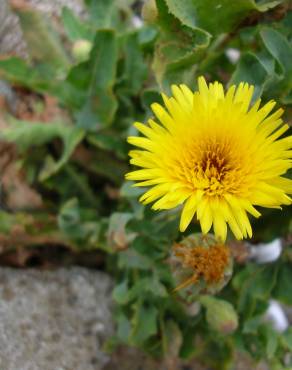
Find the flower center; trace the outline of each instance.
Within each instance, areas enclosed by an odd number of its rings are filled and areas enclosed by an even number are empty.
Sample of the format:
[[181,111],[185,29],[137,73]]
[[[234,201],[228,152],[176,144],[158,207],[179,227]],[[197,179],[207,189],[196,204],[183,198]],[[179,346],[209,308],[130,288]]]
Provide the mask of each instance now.
[[199,148],[199,154],[195,163],[194,172],[193,185],[197,188],[204,190],[205,194],[209,196],[215,196],[222,195],[226,189],[226,182],[228,182],[228,175],[232,169],[231,161],[230,149],[229,145],[217,141],[215,142],[209,142],[204,145],[204,147]]
[[219,180],[223,179],[228,169],[228,161],[226,157],[225,158],[223,153],[218,153],[218,149],[217,151],[211,151],[209,150],[204,152],[203,156],[199,165],[201,169],[209,178],[211,177],[215,177]]

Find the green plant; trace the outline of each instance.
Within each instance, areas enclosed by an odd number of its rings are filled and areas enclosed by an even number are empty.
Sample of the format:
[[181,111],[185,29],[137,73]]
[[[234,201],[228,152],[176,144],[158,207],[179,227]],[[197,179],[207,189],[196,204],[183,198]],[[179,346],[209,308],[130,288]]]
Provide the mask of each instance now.
[[[235,350],[249,353],[256,361],[265,359],[273,369],[289,369],[292,365],[290,357],[284,355],[292,352],[292,337],[291,328],[279,334],[263,318],[271,298],[287,305],[292,305],[291,230],[291,206],[281,212],[272,210],[264,211],[262,219],[253,222],[253,242],[265,242],[278,238],[286,240],[282,255],[276,262],[259,265],[244,259],[239,253],[245,245],[237,245],[233,248],[236,255],[232,279],[215,298],[195,295],[191,297],[172,292],[176,285],[170,259],[173,244],[200,230],[196,223],[182,235],[179,231],[179,212],[174,210],[157,213],[136,201],[141,191],[123,180],[125,173],[129,171],[126,137],[134,132],[133,121],[144,121],[151,116],[150,104],[161,99],[160,90],[169,94],[171,83],[185,83],[194,90],[198,76],[202,75],[211,80],[218,80],[227,85],[244,81],[254,84],[257,96],[261,96],[263,100],[274,99],[286,109],[286,120],[291,122],[292,86],[292,17],[291,4],[287,1],[268,1],[242,0],[235,2],[220,0],[166,0],[146,1],[142,13],[146,22],[139,28],[133,27],[134,1],[106,0],[86,0],[89,17],[85,20],[78,19],[69,9],[63,9],[62,20],[66,35],[65,45],[59,35],[35,11],[19,8],[20,21],[28,44],[30,57],[28,61],[13,57],[0,60],[0,77],[14,86],[20,86],[42,95],[55,97],[66,115],[57,117],[54,122],[34,122],[10,117],[8,127],[0,133],[3,139],[16,144],[28,181],[42,196],[44,205],[42,211],[25,211],[15,214],[1,210],[1,233],[12,233],[15,224],[21,224],[28,235],[41,233],[35,225],[43,224],[44,234],[57,236],[58,243],[78,251],[101,249],[106,253],[106,268],[113,276],[116,282],[113,294],[117,327],[116,335],[108,344],[108,349],[122,343],[142,348],[153,356],[179,356],[185,359],[197,357],[215,369],[231,369]],[[221,332],[221,321],[224,329],[226,315],[233,320],[232,330]],[[42,33],[42,42],[31,36]],[[215,314],[219,322],[210,322],[210,318]],[[233,51],[239,59],[231,58],[229,53]]]

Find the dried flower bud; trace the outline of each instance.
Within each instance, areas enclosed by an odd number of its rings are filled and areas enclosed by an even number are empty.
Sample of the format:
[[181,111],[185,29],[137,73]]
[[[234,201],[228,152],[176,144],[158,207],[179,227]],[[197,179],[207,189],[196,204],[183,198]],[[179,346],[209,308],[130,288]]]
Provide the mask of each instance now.
[[202,296],[200,299],[201,304],[206,308],[206,318],[207,322],[211,328],[223,334],[229,334],[233,332],[237,329],[238,325],[238,317],[236,312],[233,306],[229,302],[209,296]]
[[218,242],[212,235],[203,235],[202,234],[189,236],[177,244],[173,245],[173,256],[174,276],[178,279],[178,285],[175,290],[179,290],[184,288],[188,288],[190,294],[209,293],[213,294],[221,290],[229,280],[232,274],[232,257],[229,247],[221,242]]

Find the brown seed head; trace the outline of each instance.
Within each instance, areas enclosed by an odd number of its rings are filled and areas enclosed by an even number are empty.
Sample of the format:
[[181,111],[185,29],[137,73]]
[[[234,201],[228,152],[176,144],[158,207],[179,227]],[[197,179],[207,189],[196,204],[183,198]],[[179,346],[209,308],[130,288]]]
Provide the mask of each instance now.
[[178,290],[198,281],[202,279],[209,285],[218,283],[224,279],[225,269],[229,265],[231,256],[230,250],[225,244],[216,244],[207,246],[195,246],[191,248],[182,244],[175,244],[173,248],[174,255],[181,261],[182,267],[193,271],[191,277],[186,280],[175,289]]

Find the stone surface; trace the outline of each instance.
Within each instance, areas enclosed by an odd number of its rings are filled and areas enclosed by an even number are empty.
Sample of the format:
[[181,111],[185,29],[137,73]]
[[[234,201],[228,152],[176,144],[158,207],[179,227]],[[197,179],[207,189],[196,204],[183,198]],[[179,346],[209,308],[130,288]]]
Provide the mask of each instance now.
[[26,56],[26,45],[23,39],[22,33],[17,16],[12,13],[8,4],[8,0],[1,0],[0,3],[0,55],[12,54],[13,55]]
[[[217,370],[204,367],[195,360],[187,363],[169,355],[166,359],[159,361],[151,358],[141,351],[134,348],[120,347],[116,352],[109,356],[102,351],[103,342],[113,334],[112,307],[111,295],[113,284],[109,276],[102,272],[78,267],[48,270],[0,268],[0,370]],[[247,369],[262,370],[268,369],[265,364],[256,365],[243,355],[237,354],[235,370],[243,370]]]
[[[26,44],[22,34],[17,15],[16,15],[10,10],[9,0],[0,0],[0,55],[16,55],[24,57],[26,56]],[[63,7],[65,6],[71,9],[76,15],[81,16],[85,15],[85,9],[83,0],[15,0],[13,2],[27,4],[31,6],[35,9],[43,13],[45,17],[49,17],[60,16]]]
[[50,14],[55,14],[60,15],[63,7],[67,7],[71,9],[75,14],[80,16],[84,14],[84,1],[82,0],[25,0],[25,1],[36,9],[45,13]]
[[7,268],[0,268],[0,369],[8,370],[101,370],[108,361],[108,357],[101,349],[103,341],[112,333],[111,310],[111,280],[107,275],[101,272],[75,267],[73,268],[48,271],[30,270],[19,270]]

